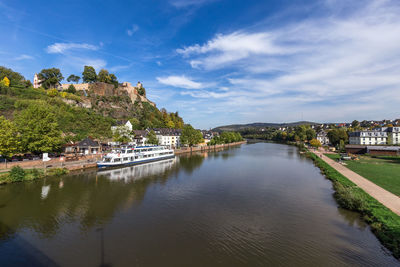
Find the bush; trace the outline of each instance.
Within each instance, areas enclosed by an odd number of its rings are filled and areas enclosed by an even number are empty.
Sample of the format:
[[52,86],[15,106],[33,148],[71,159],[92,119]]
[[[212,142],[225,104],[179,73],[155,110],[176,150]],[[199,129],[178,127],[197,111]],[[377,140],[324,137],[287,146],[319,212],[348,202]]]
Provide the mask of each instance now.
[[49,176],[60,176],[68,173],[68,170],[65,168],[55,168],[47,170],[46,175]]
[[73,94],[75,94],[77,90],[76,90],[75,86],[71,84],[66,91],[67,92]]
[[54,97],[58,95],[58,93],[57,89],[51,89],[47,91],[47,95],[51,97]]
[[26,174],[24,170],[19,166],[13,166],[9,174],[9,177],[12,182],[16,182],[23,181],[24,179]]

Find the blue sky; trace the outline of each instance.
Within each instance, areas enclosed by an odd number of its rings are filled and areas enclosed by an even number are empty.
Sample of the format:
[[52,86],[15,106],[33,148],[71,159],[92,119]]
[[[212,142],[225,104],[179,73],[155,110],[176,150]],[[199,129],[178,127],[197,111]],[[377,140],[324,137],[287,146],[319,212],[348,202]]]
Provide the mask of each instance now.
[[16,70],[29,79],[43,68],[59,67],[65,78],[71,74],[81,74],[84,65],[92,65],[98,70],[105,68],[116,74],[120,81],[143,82],[150,99],[170,111],[179,111],[186,121],[201,129],[232,123],[309,121],[332,122],[371,119],[392,119],[400,117],[400,2],[385,0],[360,0],[356,1],[334,0],[307,1],[303,0],[269,0],[257,1],[215,0],[113,1],[109,0],[85,1],[44,1],[0,0],[0,31],[2,35],[0,46],[0,64]]

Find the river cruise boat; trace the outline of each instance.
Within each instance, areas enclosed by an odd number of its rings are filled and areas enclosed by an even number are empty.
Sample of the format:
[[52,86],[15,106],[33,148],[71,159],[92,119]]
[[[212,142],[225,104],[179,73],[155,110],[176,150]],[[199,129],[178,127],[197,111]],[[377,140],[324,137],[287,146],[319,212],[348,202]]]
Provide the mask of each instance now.
[[97,167],[102,168],[120,166],[132,165],[161,160],[167,159],[176,157],[173,150],[162,146],[140,146],[136,147],[126,146],[115,149],[110,153],[103,156],[102,160],[97,162]]

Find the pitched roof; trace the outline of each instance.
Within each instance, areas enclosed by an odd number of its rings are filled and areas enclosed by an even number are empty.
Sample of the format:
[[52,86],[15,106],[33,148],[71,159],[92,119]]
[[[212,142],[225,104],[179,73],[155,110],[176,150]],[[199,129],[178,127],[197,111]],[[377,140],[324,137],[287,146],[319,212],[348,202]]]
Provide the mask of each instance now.
[[87,147],[89,146],[94,147],[98,147],[99,145],[99,143],[95,141],[94,141],[90,138],[86,138],[84,139],[78,143],[78,146],[81,147]]

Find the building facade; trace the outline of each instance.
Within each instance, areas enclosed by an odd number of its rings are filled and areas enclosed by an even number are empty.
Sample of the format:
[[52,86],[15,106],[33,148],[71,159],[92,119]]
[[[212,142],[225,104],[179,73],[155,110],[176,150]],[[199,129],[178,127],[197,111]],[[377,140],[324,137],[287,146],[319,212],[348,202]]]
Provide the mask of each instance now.
[[328,137],[327,132],[323,131],[320,131],[317,135],[316,139],[323,145],[328,145],[330,142]]
[[158,140],[160,145],[166,146],[170,148],[177,148],[181,146],[180,139],[181,133],[181,129],[180,129],[159,128],[155,129],[154,130],[154,131]]
[[353,132],[349,134],[349,144],[354,145],[400,145],[400,127],[383,127],[378,129],[370,131],[361,131]]

